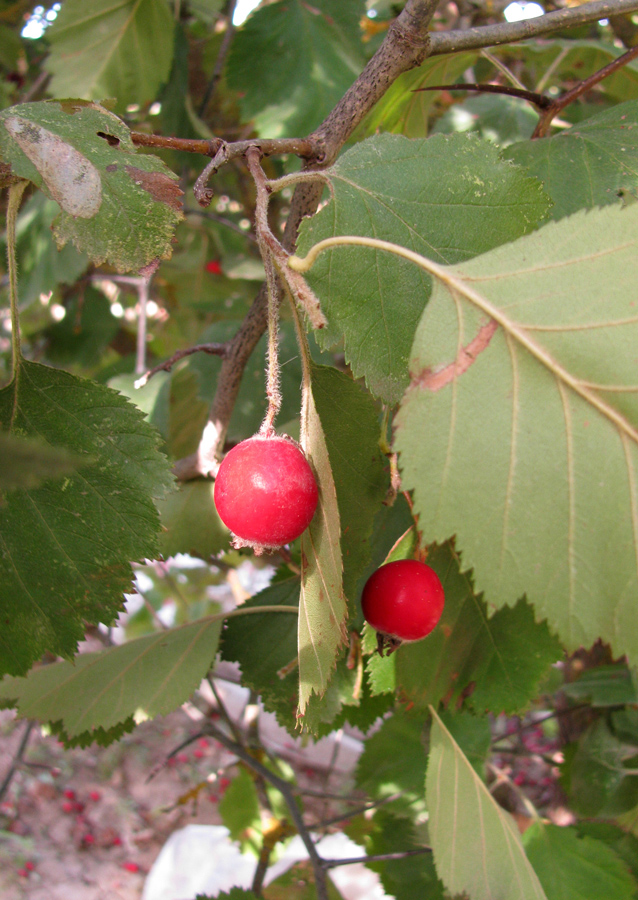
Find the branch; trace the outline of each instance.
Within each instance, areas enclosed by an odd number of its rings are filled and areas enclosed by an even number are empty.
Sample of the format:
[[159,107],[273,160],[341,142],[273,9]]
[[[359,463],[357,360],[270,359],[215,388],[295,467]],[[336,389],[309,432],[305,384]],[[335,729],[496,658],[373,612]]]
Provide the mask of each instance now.
[[[437,4],[435,0],[408,0],[404,9],[391,26],[381,46],[340,102],[308,140],[315,148],[306,165],[306,169],[314,171],[331,163],[356,128],[396,78],[423,62],[427,56],[429,44],[428,27]],[[267,326],[267,291],[262,287],[231,343],[218,378],[216,395],[210,410],[208,423],[196,453],[178,462],[174,471],[181,480],[209,475],[216,470],[245,366]],[[324,184],[312,181],[296,186],[281,243],[287,252],[294,248],[301,219],[315,213],[323,192]],[[250,141],[250,146],[257,146],[263,155],[267,155],[268,141]]]
[[520,41],[548,34],[560,29],[593,22],[611,16],[638,10],[638,0],[597,0],[577,7],[551,12],[539,17],[518,22],[476,27],[465,30],[432,33],[430,37],[430,56],[438,55]]
[[225,343],[204,343],[193,347],[177,351],[167,360],[157,365],[148,371],[136,381],[134,385],[136,389],[143,387],[156,374],[160,371],[170,371],[175,364],[182,359],[195,353],[202,352],[219,356],[223,358],[226,354],[229,345]]
[[377,861],[398,860],[432,852],[432,847],[423,847],[410,850],[383,854],[377,854],[353,858],[335,859],[322,859],[322,865],[324,869],[332,868],[340,866]]
[[445,85],[433,85],[415,89],[411,92],[418,92],[436,90],[459,91],[471,91],[481,93],[493,93],[516,97],[526,100],[540,109],[549,109],[555,102],[541,94],[535,92],[503,85],[484,83],[479,84],[475,83],[456,83]]
[[32,731],[36,723],[34,720],[28,720],[16,754],[0,787],[0,801],[4,798],[16,771],[21,764]]
[[315,884],[318,900],[328,900],[327,882],[323,866],[323,861],[318,854],[311,836],[306,826],[295,799],[295,795],[290,784],[280,778],[259,762],[242,746],[233,741],[222,731],[210,723],[206,729],[211,735],[251,768],[266,781],[275,787],[281,794],[307,851],[311,862],[315,878]]

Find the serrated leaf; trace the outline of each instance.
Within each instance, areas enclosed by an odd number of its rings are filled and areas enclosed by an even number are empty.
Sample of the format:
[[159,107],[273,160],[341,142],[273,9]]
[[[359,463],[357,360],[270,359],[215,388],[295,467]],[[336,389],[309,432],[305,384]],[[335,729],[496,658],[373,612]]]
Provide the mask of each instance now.
[[154,100],[161,85],[167,81],[172,63],[174,21],[167,0],[90,0],[65,0],[54,22],[47,30],[47,40],[52,48],[44,67],[53,75],[47,90],[55,97],[79,97],[89,100],[116,98],[121,109],[131,104],[146,105]]
[[[367,863],[367,867],[378,872],[385,891],[396,900],[441,900],[445,898],[443,887],[437,877],[431,853],[378,862]],[[408,820],[392,814],[381,808],[374,816],[373,822],[374,828],[367,843],[366,849],[370,855],[395,853],[400,854],[421,849],[422,845],[417,841],[412,823]]]
[[548,900],[540,883],[525,855],[514,821],[495,801],[435,711],[431,708],[433,721],[426,781],[426,796],[429,813],[429,832],[437,873],[448,891],[453,894],[466,893],[475,900]]
[[178,491],[156,504],[160,513],[163,529],[160,539],[160,549],[164,557],[170,557],[180,553],[185,553],[205,559],[227,548],[229,540],[229,532],[219,517],[213,499],[214,483],[210,481],[199,481],[195,480],[181,485]]
[[314,470],[319,490],[319,499],[316,512],[310,525],[301,538],[301,590],[298,627],[299,690],[299,713],[302,717],[313,693],[321,696],[325,691],[335,665],[339,647],[346,642],[347,602],[343,592],[339,510],[325,437],[311,390],[309,397],[303,448]]
[[599,667],[585,670],[576,681],[562,685],[561,690],[570,698],[578,701],[587,700],[595,707],[605,707],[626,704],[638,704],[638,686],[632,673],[624,664]]
[[527,856],[534,868],[549,900],[628,900],[635,896],[637,884],[620,857],[609,847],[600,841],[588,836],[579,836],[575,828],[535,822],[526,831],[523,840]]
[[127,126],[113,114],[94,104],[71,100],[62,102],[48,101],[18,105],[0,113],[0,150],[14,173],[33,182],[49,197],[57,202],[63,211],[52,226],[59,247],[70,239],[97,264],[108,262],[119,271],[139,270],[156,260],[171,256],[175,227],[183,216],[181,194],[176,177],[156,156],[136,153]]
[[[298,136],[312,132],[336,104],[363,68],[364,63],[359,22],[365,13],[364,2],[353,0],[345,4],[339,0],[313,0],[312,5],[301,0],[287,0],[267,5],[254,13],[235,36],[227,64],[227,78],[230,88],[242,93],[240,104],[245,121],[252,119],[259,136],[274,138]],[[261,60],[258,68],[253,64],[256,59]]]
[[388,481],[383,469],[387,464],[379,449],[380,427],[378,409],[372,398],[348,376],[334,368],[322,366],[312,366],[312,386],[313,396],[325,438],[337,495],[341,528],[341,546],[344,563],[343,590],[351,605],[354,606],[357,583],[370,558],[370,544],[374,515],[381,505],[385,495]]
[[[242,683],[260,695],[265,709],[276,714],[278,722],[291,733],[295,734],[298,694],[296,658],[298,625],[295,616],[265,613],[229,618],[224,630],[221,651],[222,658],[239,663],[242,671]],[[288,575],[245,602],[244,606],[251,608],[266,605],[276,605],[293,606],[298,604],[300,591],[299,578]]]
[[378,731],[366,740],[363,752],[358,761],[355,776],[357,786],[376,799],[386,799],[398,793],[397,799],[390,801],[385,807],[404,812],[424,808],[424,783],[427,761],[424,739],[424,728],[422,719],[409,717],[399,709],[382,724]]
[[633,351],[638,335],[634,309],[638,259],[638,207],[613,207],[574,215],[471,262],[440,272],[451,287],[438,283],[415,336],[411,367],[413,381],[397,418],[396,447],[400,453],[404,487],[414,488],[415,507],[426,541],[442,541],[453,533],[465,566],[473,568],[476,585],[497,609],[524,595],[570,651],[601,638],[611,644],[615,655],[638,659],[635,597],[638,590],[638,503],[635,472],[638,461],[638,399]]
[[636,769],[638,754],[635,745],[626,743],[613,734],[605,721],[601,719],[593,723],[581,738],[573,755],[567,763],[568,771],[570,805],[583,815],[589,817],[607,817],[618,816],[632,809],[638,802],[638,775]]
[[99,727],[91,731],[83,732],[72,738],[65,731],[60,721],[49,723],[52,734],[64,745],[65,749],[84,748],[96,744],[100,747],[106,747],[121,739],[124,734],[131,733],[136,727],[135,719],[131,716],[112,728],[106,729]]
[[503,154],[541,181],[554,203],[548,215],[557,220],[582,209],[616,203],[623,194],[635,195],[638,188],[638,102],[634,100],[614,106],[591,117],[554,136],[539,140],[513,144]]
[[223,616],[218,614],[181,627],[149,635],[97,653],[79,655],[73,663],[61,662],[33,669],[25,678],[5,677],[0,683],[0,698],[14,702],[21,717],[57,723],[70,740],[87,733],[107,731],[124,723],[140,708],[150,717],[168,714],[187,700],[207,673],[215,657]]
[[[587,822],[579,821],[576,826],[579,833],[596,839],[603,842],[614,850],[617,855],[624,861],[634,878],[638,880],[638,838],[632,834],[610,823],[596,822]],[[635,893],[631,899],[634,900]]]
[[21,675],[46,651],[69,657],[74,653],[87,623],[110,622],[122,607],[123,592],[130,589],[132,574],[130,562],[156,556],[159,518],[151,497],[165,495],[174,482],[165,457],[158,452],[158,434],[143,421],[142,415],[121,396],[107,388],[61,371],[23,360],[19,362],[18,379],[0,391],[0,425],[15,436],[37,438],[81,457],[87,463],[75,474],[32,490],[18,489],[7,495],[0,509],[0,615],[4,621],[0,641],[0,671]]
[[[409,140],[399,135],[381,135],[358,144],[342,156],[328,172],[333,198],[314,218],[304,220],[300,229],[299,256],[321,239],[338,235],[364,235],[395,242],[440,263],[459,262],[531,231],[548,210],[549,201],[537,181],[501,159],[495,147],[470,135],[435,136],[427,140]],[[344,339],[346,357],[356,378],[364,375],[371,392],[389,402],[397,402],[408,383],[408,359],[414,332],[431,291],[430,276],[406,261],[372,249],[347,247],[326,251],[307,277],[322,304],[329,325],[316,335],[323,349]],[[485,217],[489,215],[489,228],[485,227]]]
[[52,446],[36,439],[26,439],[0,431],[0,491],[18,488],[32,489],[49,479],[59,479],[74,472],[77,467],[83,465],[85,461],[81,456],[75,455],[64,448]]
[[513,609],[503,609],[489,618],[486,603],[475,592],[469,575],[461,572],[458,556],[448,544],[430,551],[427,562],[438,574],[445,592],[445,606],[438,626],[425,640],[402,646],[396,653],[382,661],[370,660],[368,664],[376,672],[376,684],[389,666],[394,664],[394,679],[403,696],[421,710],[443,701],[451,705],[468,694],[467,702],[480,714],[488,711],[511,714],[525,708],[535,696],[538,686],[551,664],[562,657],[562,646],[550,633],[545,623],[536,623],[531,607],[522,598]]

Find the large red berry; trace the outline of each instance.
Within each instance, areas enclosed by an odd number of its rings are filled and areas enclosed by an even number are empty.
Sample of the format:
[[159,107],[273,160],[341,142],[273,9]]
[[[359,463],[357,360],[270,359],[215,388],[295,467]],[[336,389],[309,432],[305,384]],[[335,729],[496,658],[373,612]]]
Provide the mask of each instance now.
[[416,560],[401,560],[385,564],[377,569],[367,581],[362,594],[362,608],[365,619],[380,635],[379,650],[388,645],[391,652],[401,641],[414,641],[422,639],[432,631],[440,619],[444,604],[444,593],[440,580],[432,568]]
[[229,451],[221,464],[215,481],[214,498],[219,516],[236,537],[235,546],[251,546],[257,551],[274,549],[297,538],[309,525],[318,503],[318,489],[313,473],[303,453],[291,439],[283,437],[265,438],[257,436],[242,442]]

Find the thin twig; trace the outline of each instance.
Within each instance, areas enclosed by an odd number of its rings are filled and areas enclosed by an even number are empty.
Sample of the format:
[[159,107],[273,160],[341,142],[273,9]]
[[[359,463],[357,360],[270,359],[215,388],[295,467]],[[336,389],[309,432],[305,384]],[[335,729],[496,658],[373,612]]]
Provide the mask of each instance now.
[[146,367],[147,320],[147,306],[150,280],[143,277],[138,287],[138,302],[139,310],[137,328],[136,351],[135,374],[139,375],[145,371]]
[[419,855],[432,853],[432,848],[428,847],[423,847],[410,850],[383,854],[376,854],[359,857],[340,859],[322,859],[322,865],[324,869],[334,868],[340,866],[362,863],[364,864],[374,861],[378,861],[399,860]]
[[558,113],[596,85],[638,56],[638,46],[632,48],[578,84],[572,89],[564,93],[553,102],[550,107],[545,110],[541,116],[532,135],[532,139],[546,136],[549,131],[552,121]]
[[16,754],[8,771],[0,787],[0,802],[2,801],[9,787],[14,775],[21,763],[32,731],[36,723],[33,719],[26,722],[26,726]]
[[198,111],[198,115],[201,120],[204,116],[208,105],[221,78],[225,61],[234,35],[235,28],[233,21],[237,0],[229,0],[226,12],[227,25],[224,34],[215,63],[205,94]]
[[156,374],[161,371],[170,371],[174,365],[182,359],[191,355],[201,352],[224,357],[228,348],[228,343],[206,343],[189,348],[177,351],[167,360],[157,365],[148,371],[141,377],[135,381],[134,386],[137,390],[142,387]]
[[235,740],[238,744],[242,743],[240,732],[229,714],[217,689],[212,676],[208,673],[206,680],[210,687],[214,696],[220,714],[228,726]]
[[339,823],[356,817],[402,797],[405,791],[400,791],[372,803],[360,806],[358,809],[350,810],[348,812],[332,818],[315,823],[311,826],[313,830],[319,831]]
[[551,33],[560,29],[593,22],[613,14],[629,13],[638,10],[638,0],[596,0],[578,6],[559,10],[531,19],[515,22],[475,27],[464,30],[431,33],[429,56],[436,56],[466,50],[476,49],[521,41]]
[[471,91],[476,92],[501,94],[524,99],[541,109],[548,109],[552,106],[554,101],[540,94],[524,89],[520,89],[504,85],[498,85],[487,83],[454,83],[456,84],[426,86],[412,90],[416,92],[437,90],[458,91]]
[[314,873],[317,896],[318,900],[328,900],[328,893],[326,877],[323,868],[323,861],[318,854],[311,836],[306,826],[301,813],[297,805],[294,792],[290,785],[259,762],[242,746],[233,741],[223,732],[210,723],[208,728],[211,735],[274,787],[280,792],[285,801],[292,819],[308,853]]

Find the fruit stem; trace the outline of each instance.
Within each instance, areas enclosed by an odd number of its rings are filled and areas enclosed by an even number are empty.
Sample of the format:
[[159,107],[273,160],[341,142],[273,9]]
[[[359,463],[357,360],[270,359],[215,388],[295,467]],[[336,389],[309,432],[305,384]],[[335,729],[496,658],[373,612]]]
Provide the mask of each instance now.
[[29,182],[25,180],[21,180],[16,183],[10,185],[8,192],[8,202],[6,218],[7,253],[11,315],[12,361],[12,377],[17,380],[19,371],[19,364],[21,356],[21,344],[19,322],[18,295],[17,263],[16,256],[16,220],[23,194]]

